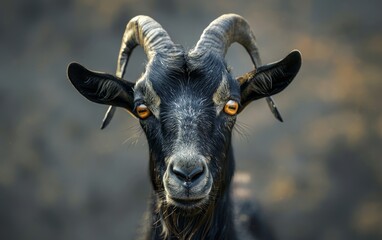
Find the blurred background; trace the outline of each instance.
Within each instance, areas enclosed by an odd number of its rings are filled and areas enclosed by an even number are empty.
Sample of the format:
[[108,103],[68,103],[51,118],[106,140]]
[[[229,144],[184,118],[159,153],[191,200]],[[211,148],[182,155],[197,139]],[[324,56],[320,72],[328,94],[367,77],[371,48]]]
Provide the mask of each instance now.
[[[284,91],[274,97],[285,120],[282,124],[275,120],[263,100],[252,103],[239,117],[233,140],[237,164],[237,171],[246,185],[240,193],[258,203],[281,239],[382,239],[382,166],[381,151],[382,127],[381,94],[382,59],[381,2],[377,0],[363,2],[354,0],[342,1],[316,0],[224,1],[126,0],[44,0],[20,1],[4,0],[0,9],[0,228],[0,239],[8,240],[25,239],[114,239],[133,239],[139,230],[151,188],[148,175],[148,148],[137,121],[120,108],[110,126],[102,132],[99,127],[107,106],[97,105],[86,100],[71,86],[66,76],[66,67],[70,61],[80,62],[90,69],[114,73],[121,39],[126,23],[133,17],[140,14],[150,15],[166,29],[174,41],[189,49],[195,44],[204,28],[214,19],[224,13],[233,12],[246,17],[255,32],[264,64],[284,57],[293,49],[299,49],[303,55],[303,66],[295,81]],[[226,59],[237,76],[252,69],[250,58],[242,48],[235,44],[229,51]],[[134,81],[143,71],[145,57],[141,49],[135,49],[124,78]]]

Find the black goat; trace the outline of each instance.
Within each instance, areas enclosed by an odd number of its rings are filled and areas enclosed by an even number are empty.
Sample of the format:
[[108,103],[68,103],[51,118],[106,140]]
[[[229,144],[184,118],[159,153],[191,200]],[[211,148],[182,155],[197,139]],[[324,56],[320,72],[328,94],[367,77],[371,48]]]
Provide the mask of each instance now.
[[[282,60],[262,67],[254,36],[246,20],[236,14],[227,14],[218,18],[207,27],[194,48],[187,52],[180,46],[173,43],[167,33],[156,21],[146,16],[137,16],[128,23],[123,38],[118,60],[116,76],[91,71],[76,63],[69,64],[68,75],[71,82],[80,93],[93,102],[111,105],[105,117],[102,128],[110,122],[116,107],[123,107],[138,118],[147,138],[150,158],[150,175],[153,188],[149,231],[146,239],[236,239],[230,192],[231,181],[234,174],[234,160],[231,142],[231,132],[238,115],[251,101],[266,97],[273,114],[282,121],[275,105],[270,96],[282,91],[293,79],[301,67],[301,53],[295,50]],[[248,52],[255,66],[254,70],[236,79],[231,75],[224,58],[228,48],[234,42],[240,43]],[[130,54],[137,45],[142,46],[148,58],[148,62],[144,74],[134,83],[122,79]]]

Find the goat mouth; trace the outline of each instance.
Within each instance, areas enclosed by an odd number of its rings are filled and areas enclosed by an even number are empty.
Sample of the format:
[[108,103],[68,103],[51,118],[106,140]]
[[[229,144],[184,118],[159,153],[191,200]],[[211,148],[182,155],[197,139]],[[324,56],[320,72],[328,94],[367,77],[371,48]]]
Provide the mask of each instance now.
[[199,206],[204,203],[205,203],[206,199],[206,198],[191,199],[187,199],[171,198],[169,196],[168,201],[169,203],[174,205],[178,207],[189,209],[189,208],[193,208]]

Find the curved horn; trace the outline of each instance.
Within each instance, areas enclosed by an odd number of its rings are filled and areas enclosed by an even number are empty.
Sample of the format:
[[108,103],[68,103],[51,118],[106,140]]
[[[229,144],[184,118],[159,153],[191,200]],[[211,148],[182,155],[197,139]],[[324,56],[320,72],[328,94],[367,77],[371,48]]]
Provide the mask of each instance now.
[[[147,16],[141,16],[137,16],[130,20],[126,27],[122,40],[122,42],[118,57],[116,76],[120,78],[123,78],[128,61],[131,54],[134,48],[138,45],[142,46],[147,56],[149,62],[153,56],[157,52],[170,50],[174,45],[168,34],[162,27],[162,26],[153,19]],[[101,129],[105,128],[111,120],[114,114],[115,110],[115,106],[109,106],[102,123]]]
[[237,42],[245,48],[249,54],[255,67],[256,68],[260,66],[261,62],[257,46],[255,37],[248,23],[244,18],[239,15],[235,14],[225,14],[214,20],[203,32],[200,38],[195,47],[194,51],[199,51],[202,49],[210,49],[214,52],[219,54],[224,57],[228,49],[232,43]]
[[[235,14],[225,14],[214,20],[203,32],[193,51],[197,52],[198,51],[209,49],[214,52],[220,54],[224,58],[228,49],[232,43],[236,42],[242,45],[246,50],[250,56],[255,68],[255,73],[257,68],[261,65],[261,61],[255,37],[247,21],[239,15]],[[274,101],[271,97],[266,97],[266,100],[271,111],[278,120],[282,122],[283,120],[278,110]]]

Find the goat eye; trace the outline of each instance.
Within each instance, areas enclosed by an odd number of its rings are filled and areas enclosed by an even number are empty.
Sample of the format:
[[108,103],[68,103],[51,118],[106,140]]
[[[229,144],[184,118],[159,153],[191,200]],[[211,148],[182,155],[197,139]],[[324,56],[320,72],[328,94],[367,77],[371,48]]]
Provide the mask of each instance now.
[[225,105],[224,110],[224,112],[230,115],[235,115],[237,112],[239,108],[239,106],[238,102],[237,102],[233,100],[229,100]]
[[144,119],[150,116],[151,114],[151,113],[147,106],[143,104],[141,104],[136,107],[136,112],[139,117],[139,118]]

